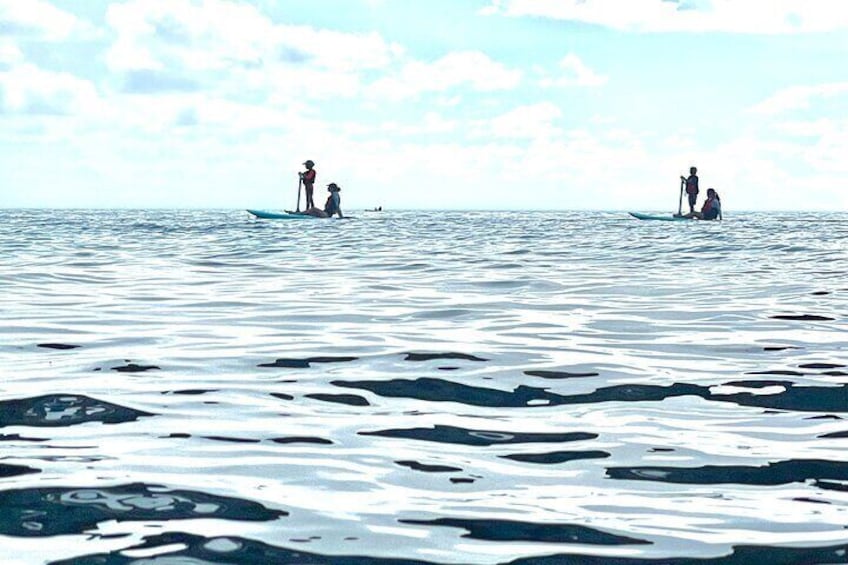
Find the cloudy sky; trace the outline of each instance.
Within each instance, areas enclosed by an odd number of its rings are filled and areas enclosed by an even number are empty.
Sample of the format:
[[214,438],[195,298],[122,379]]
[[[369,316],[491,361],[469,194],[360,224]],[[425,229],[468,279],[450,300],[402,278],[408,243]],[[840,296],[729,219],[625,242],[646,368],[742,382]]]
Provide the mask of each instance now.
[[314,159],[320,182],[340,183],[346,209],[382,205],[388,208],[676,210],[680,176],[693,164],[699,167],[702,186],[718,188],[726,209],[847,210],[848,199],[848,0],[329,0],[0,0],[0,207],[145,207],[284,208],[295,204],[300,162]]

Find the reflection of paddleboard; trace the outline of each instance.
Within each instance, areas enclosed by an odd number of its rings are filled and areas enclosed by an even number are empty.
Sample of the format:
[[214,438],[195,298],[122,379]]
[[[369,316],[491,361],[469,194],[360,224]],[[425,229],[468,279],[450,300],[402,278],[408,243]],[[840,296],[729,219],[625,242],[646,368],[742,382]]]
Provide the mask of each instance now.
[[658,215],[646,214],[635,212],[629,212],[630,215],[640,220],[649,220],[672,221],[686,221],[694,219],[683,216],[673,215]]
[[319,219],[314,216],[288,211],[282,213],[254,210],[247,209],[247,212],[260,219]]

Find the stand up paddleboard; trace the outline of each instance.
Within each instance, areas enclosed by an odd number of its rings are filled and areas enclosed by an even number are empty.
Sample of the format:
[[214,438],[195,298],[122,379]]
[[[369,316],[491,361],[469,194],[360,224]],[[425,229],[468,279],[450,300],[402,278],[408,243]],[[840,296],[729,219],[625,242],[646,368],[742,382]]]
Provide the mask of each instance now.
[[658,215],[646,214],[635,212],[629,212],[630,215],[635,218],[641,220],[648,220],[671,221],[689,221],[695,219],[679,215]]
[[259,219],[321,219],[307,214],[289,211],[285,211],[282,213],[247,209],[247,212]]

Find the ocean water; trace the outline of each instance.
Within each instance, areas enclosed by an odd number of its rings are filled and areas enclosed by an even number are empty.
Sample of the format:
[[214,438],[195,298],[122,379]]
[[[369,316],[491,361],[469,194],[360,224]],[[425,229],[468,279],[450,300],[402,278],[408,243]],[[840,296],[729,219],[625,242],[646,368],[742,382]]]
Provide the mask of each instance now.
[[354,212],[351,220],[254,221],[242,211],[3,211],[0,221],[0,562],[101,564],[310,563],[622,564],[627,563],[848,563],[848,214],[728,214],[725,222],[640,222],[620,213]]

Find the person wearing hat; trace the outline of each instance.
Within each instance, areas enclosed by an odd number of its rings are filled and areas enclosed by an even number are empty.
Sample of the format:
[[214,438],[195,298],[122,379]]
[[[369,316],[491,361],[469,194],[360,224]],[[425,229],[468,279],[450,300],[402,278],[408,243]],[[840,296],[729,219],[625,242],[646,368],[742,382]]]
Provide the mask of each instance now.
[[344,218],[340,206],[340,197],[339,193],[341,189],[336,183],[330,183],[327,188],[327,189],[330,194],[326,201],[324,210],[328,217],[332,217],[335,213],[340,218]]
[[306,209],[308,210],[314,207],[313,195],[314,185],[317,174],[313,167],[315,163],[311,160],[306,160],[303,164],[307,170],[299,173],[300,178],[303,183],[306,196]]
[[688,201],[690,208],[690,214],[692,214],[696,211],[694,209],[699,191],[699,187],[698,185],[699,179],[697,175],[697,168],[693,166],[694,167],[690,167],[690,174],[688,178],[681,175],[681,181],[685,183],[685,190],[688,196]]

